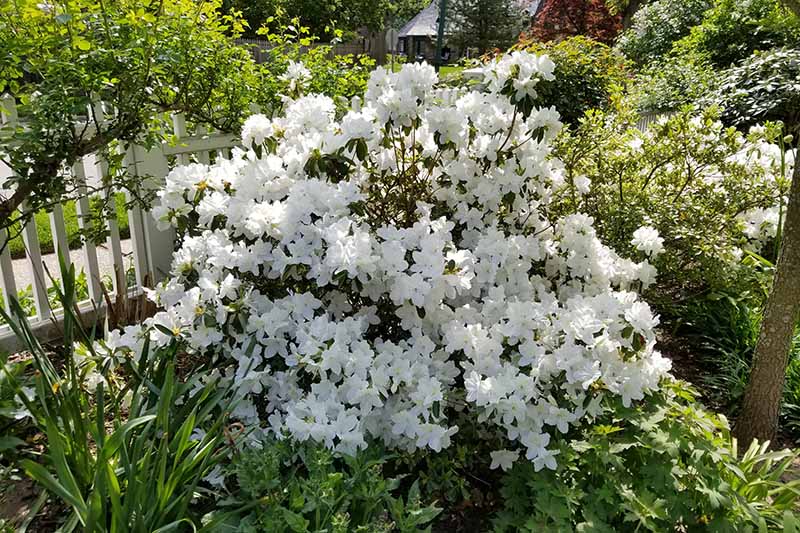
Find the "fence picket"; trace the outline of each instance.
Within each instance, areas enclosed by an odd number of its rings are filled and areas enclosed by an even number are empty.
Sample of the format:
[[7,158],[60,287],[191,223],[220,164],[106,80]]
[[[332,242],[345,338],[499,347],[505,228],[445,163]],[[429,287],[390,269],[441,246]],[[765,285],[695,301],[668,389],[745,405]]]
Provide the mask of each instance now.
[[7,311],[11,312],[9,295],[16,297],[17,291],[13,268],[13,264],[10,252],[10,246],[7,242],[9,235],[6,229],[0,229],[0,245],[2,248],[2,252],[0,252],[0,288],[2,288],[4,299],[4,304]]
[[[126,277],[127,271],[124,264],[118,223],[116,217],[116,199],[113,191],[105,189],[102,196],[106,206],[114,215],[107,219],[108,236],[107,245],[111,252],[113,276],[112,281],[114,294],[126,290]],[[109,163],[98,153],[96,159],[96,170],[100,182],[104,183],[109,173]],[[105,108],[102,102],[96,101],[93,105],[93,111],[95,118],[100,126],[104,125],[107,121]]]
[[59,254],[59,252],[68,268],[72,263],[70,255],[69,242],[69,238],[66,231],[66,227],[62,204],[57,204],[49,214],[50,225],[54,248],[54,253]]
[[[173,127],[175,136],[179,146],[183,140],[188,136],[185,118],[183,114],[178,113],[173,115]],[[181,152],[177,154],[178,162],[182,165],[190,164],[191,160],[189,153]]]
[[[146,254],[148,261],[148,271],[152,284],[160,281],[169,273],[175,240],[174,228],[159,231],[155,219],[147,214],[143,218],[144,239]],[[135,149],[138,176],[142,176],[141,185],[143,189],[148,190],[158,189],[164,185],[164,179],[169,172],[169,163],[160,146],[147,150],[143,147],[136,145]]]
[[[196,129],[196,136],[203,139],[207,139],[209,131],[208,128],[203,125],[198,125]],[[198,162],[205,164],[210,164],[210,156],[208,151],[202,151],[197,153]]]
[[[10,237],[8,231],[4,229],[0,229],[0,288],[3,292],[5,308],[10,312],[10,296],[17,297],[17,291],[16,282],[13,269],[13,263],[11,257],[10,244],[8,241]],[[0,124],[5,124],[16,119],[16,112],[14,100],[10,95],[3,95],[0,101]],[[13,175],[12,171],[4,163],[0,162],[0,179],[5,180]]]
[[73,173],[76,179],[79,198],[76,202],[76,210],[79,228],[84,236],[82,248],[86,269],[87,283],[90,300],[96,304],[102,303],[101,277],[95,244],[86,236],[90,231],[92,226],[90,206],[90,202],[87,193],[85,169],[85,159],[81,159],[73,167]]
[[[147,257],[146,240],[146,236],[144,232],[144,222],[143,213],[140,207],[137,205],[128,210],[129,230],[130,228],[134,267],[136,283],[138,287],[143,287],[152,281],[149,275],[149,263]],[[128,172],[135,176],[139,176],[137,157],[137,151],[135,146],[129,146],[126,151],[124,160],[124,164]],[[131,193],[126,191],[126,198],[129,203],[132,199]]]
[[[41,250],[37,232],[35,219],[31,217],[24,226],[22,234],[32,274],[33,299],[37,317],[42,320],[50,317],[51,313],[47,291],[47,279],[43,266]],[[21,207],[23,212],[28,208],[24,202]]]

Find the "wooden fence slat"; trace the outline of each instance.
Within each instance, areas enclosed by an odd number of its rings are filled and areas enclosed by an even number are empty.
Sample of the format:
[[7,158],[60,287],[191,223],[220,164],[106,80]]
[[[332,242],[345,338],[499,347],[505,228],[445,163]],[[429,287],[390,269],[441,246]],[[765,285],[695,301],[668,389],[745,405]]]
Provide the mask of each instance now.
[[[102,196],[107,208],[115,215],[107,219],[107,227],[108,231],[107,246],[111,252],[113,273],[112,277],[113,285],[113,290],[115,294],[126,290],[126,277],[127,271],[124,264],[118,223],[116,219],[116,200],[114,192],[105,189]],[[100,154],[96,154],[96,171],[102,183],[109,173],[109,163]],[[101,101],[96,101],[93,105],[93,112],[99,125],[104,125],[107,121],[105,109]]]
[[54,248],[54,253],[62,255],[68,268],[72,263],[70,255],[69,240],[66,230],[66,226],[63,212],[63,208],[61,204],[57,204],[49,214],[50,225]]
[[[163,231],[158,229],[155,219],[148,213],[144,215],[143,223],[145,250],[147,258],[149,276],[152,283],[157,283],[163,279],[169,274],[175,240],[175,232],[173,227]],[[149,150],[137,145],[134,149],[136,160],[136,170],[140,179],[141,186],[147,190],[153,190],[163,187],[164,179],[169,172],[169,162],[159,146]]]
[[[3,292],[5,308],[10,313],[10,300],[9,296],[17,297],[17,290],[12,261],[10,248],[8,231],[0,228],[0,288]],[[16,110],[14,100],[10,95],[3,95],[0,101],[0,123],[3,124],[16,120]],[[11,169],[7,167],[4,163],[0,162],[0,179],[4,180],[13,176]]]
[[[38,318],[43,319],[50,316],[50,308],[47,293],[47,281],[44,272],[39,241],[35,221],[32,217],[23,227],[22,234],[26,249],[26,254],[28,258],[33,276],[32,281],[34,304]],[[2,99],[2,121],[4,125],[14,126],[18,118],[14,97],[10,95],[4,95]],[[20,207],[23,212],[27,208],[24,202]]]
[[[143,212],[139,206],[135,206],[128,210],[129,227],[131,235],[131,240],[136,283],[140,287],[144,287],[149,280],[149,272],[145,240]],[[129,146],[126,151],[124,159],[124,165],[131,176],[139,176],[137,157],[137,152],[135,146]],[[126,199],[130,202],[132,198],[130,192],[126,191]]]
[[6,242],[9,236],[7,230],[0,228],[0,245],[2,248],[2,252],[0,252],[0,288],[2,288],[5,308],[9,313],[11,312],[9,295],[16,297],[17,293],[16,283],[13,268],[13,264],[10,252],[10,245]]
[[76,211],[79,228],[84,235],[82,249],[86,269],[87,283],[90,300],[96,304],[102,303],[101,275],[99,267],[96,248],[91,239],[87,238],[86,234],[90,232],[92,226],[90,205],[90,201],[87,195],[85,168],[85,159],[80,159],[73,167],[73,173],[77,182],[78,196],[76,203]]
[[[209,132],[208,128],[203,125],[198,125],[196,129],[196,136],[204,140],[209,139]],[[197,153],[198,162],[205,164],[210,164],[210,156],[208,151],[201,151]]]
[[[32,281],[34,305],[39,319],[45,319],[50,317],[51,313],[47,291],[48,281],[43,267],[41,250],[37,232],[35,219],[31,217],[28,222],[24,225],[22,234],[32,274]],[[24,202],[21,207],[23,212],[28,208]]]
[[[182,144],[186,144],[188,135],[187,130],[185,116],[180,113],[172,115],[174,134],[177,140],[177,149]],[[191,161],[190,153],[194,150],[180,150],[174,152],[177,156],[179,164],[187,166]],[[165,148],[165,154],[170,155],[170,152]]]

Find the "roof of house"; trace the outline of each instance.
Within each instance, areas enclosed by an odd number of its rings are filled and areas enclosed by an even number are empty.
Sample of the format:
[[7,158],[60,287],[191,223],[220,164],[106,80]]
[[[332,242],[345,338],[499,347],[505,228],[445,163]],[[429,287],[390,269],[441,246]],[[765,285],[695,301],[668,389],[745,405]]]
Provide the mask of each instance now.
[[536,15],[541,3],[541,0],[519,0],[519,5],[521,9],[529,14],[529,15],[534,16]]
[[[429,37],[436,36],[438,31],[438,14],[439,8],[437,0],[434,0],[399,30],[398,37]],[[542,0],[518,0],[519,7],[531,16],[535,16],[541,5]]]
[[433,0],[428,6],[421,11],[403,27],[401,29],[398,34],[399,37],[432,36],[437,35],[438,27],[438,0]]

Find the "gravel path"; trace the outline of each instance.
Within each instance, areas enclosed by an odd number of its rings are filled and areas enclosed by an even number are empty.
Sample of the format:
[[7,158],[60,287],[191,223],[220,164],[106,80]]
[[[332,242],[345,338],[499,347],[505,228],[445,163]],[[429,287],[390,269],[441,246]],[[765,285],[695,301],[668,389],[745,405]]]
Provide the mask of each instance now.
[[[13,260],[13,267],[17,289],[21,290],[33,284],[33,273],[28,258]],[[104,245],[96,247],[99,269],[102,276],[111,276],[113,272],[111,250]],[[82,249],[71,250],[70,256],[75,268],[76,273],[80,274],[81,270],[88,271],[85,266],[85,258]],[[43,256],[43,260],[52,275],[57,276],[59,272],[58,256],[54,253]],[[121,240],[123,259],[126,269],[132,262],[132,244],[130,239]],[[49,278],[46,284],[50,285]]]

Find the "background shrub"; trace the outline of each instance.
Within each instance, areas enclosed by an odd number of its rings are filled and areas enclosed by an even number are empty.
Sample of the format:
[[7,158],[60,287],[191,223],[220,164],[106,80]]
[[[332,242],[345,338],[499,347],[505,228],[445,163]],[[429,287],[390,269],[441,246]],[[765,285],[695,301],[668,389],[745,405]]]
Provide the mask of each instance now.
[[740,128],[746,128],[765,121],[782,121],[791,132],[800,125],[800,49],[781,49],[760,53],[756,53],[741,64],[724,72],[719,88],[707,99],[721,107],[723,120]]
[[645,5],[637,11],[633,18],[632,26],[618,37],[616,47],[630,59],[639,66],[645,65],[664,56],[672,49],[673,43],[689,33],[692,27],[700,23],[706,10],[712,6],[712,0],[657,0]]
[[665,252],[656,261],[659,289],[667,292],[666,302],[677,298],[674,290],[696,292],[710,286],[726,286],[739,275],[737,265],[747,241],[743,229],[741,216],[754,208],[773,208],[790,183],[782,173],[779,145],[765,142],[779,135],[779,127],[756,131],[746,142],[742,134],[721,124],[713,107],[698,113],[690,108],[655,122],[643,131],[634,126],[638,117],[621,105],[613,112],[592,112],[575,130],[562,132],[556,153],[565,164],[567,185],[561,197],[560,209],[585,213],[593,217],[600,239],[624,257],[637,257],[637,251],[631,243],[633,232],[644,224],[654,227],[664,239]]
[[800,20],[778,0],[716,0],[714,6],[706,12],[701,23],[691,29],[690,34],[676,43],[675,52],[679,54],[694,53],[707,60],[717,68],[726,68],[748,57],[757,50],[767,50],[778,47],[797,45],[800,40]]
[[689,105],[707,96],[718,84],[718,73],[706,62],[701,57],[687,55],[685,56],[666,56],[650,63],[637,72],[634,80],[629,87],[631,97],[640,112],[660,113],[674,111],[685,105]]
[[540,82],[536,88],[537,93],[536,106],[555,106],[561,116],[562,121],[567,124],[576,124],[588,109],[603,109],[608,105],[613,88],[623,86],[627,78],[626,60],[607,45],[582,36],[575,36],[560,41],[544,43],[525,41],[518,43],[515,48],[522,49],[538,54],[547,54],[556,65],[555,80]]

